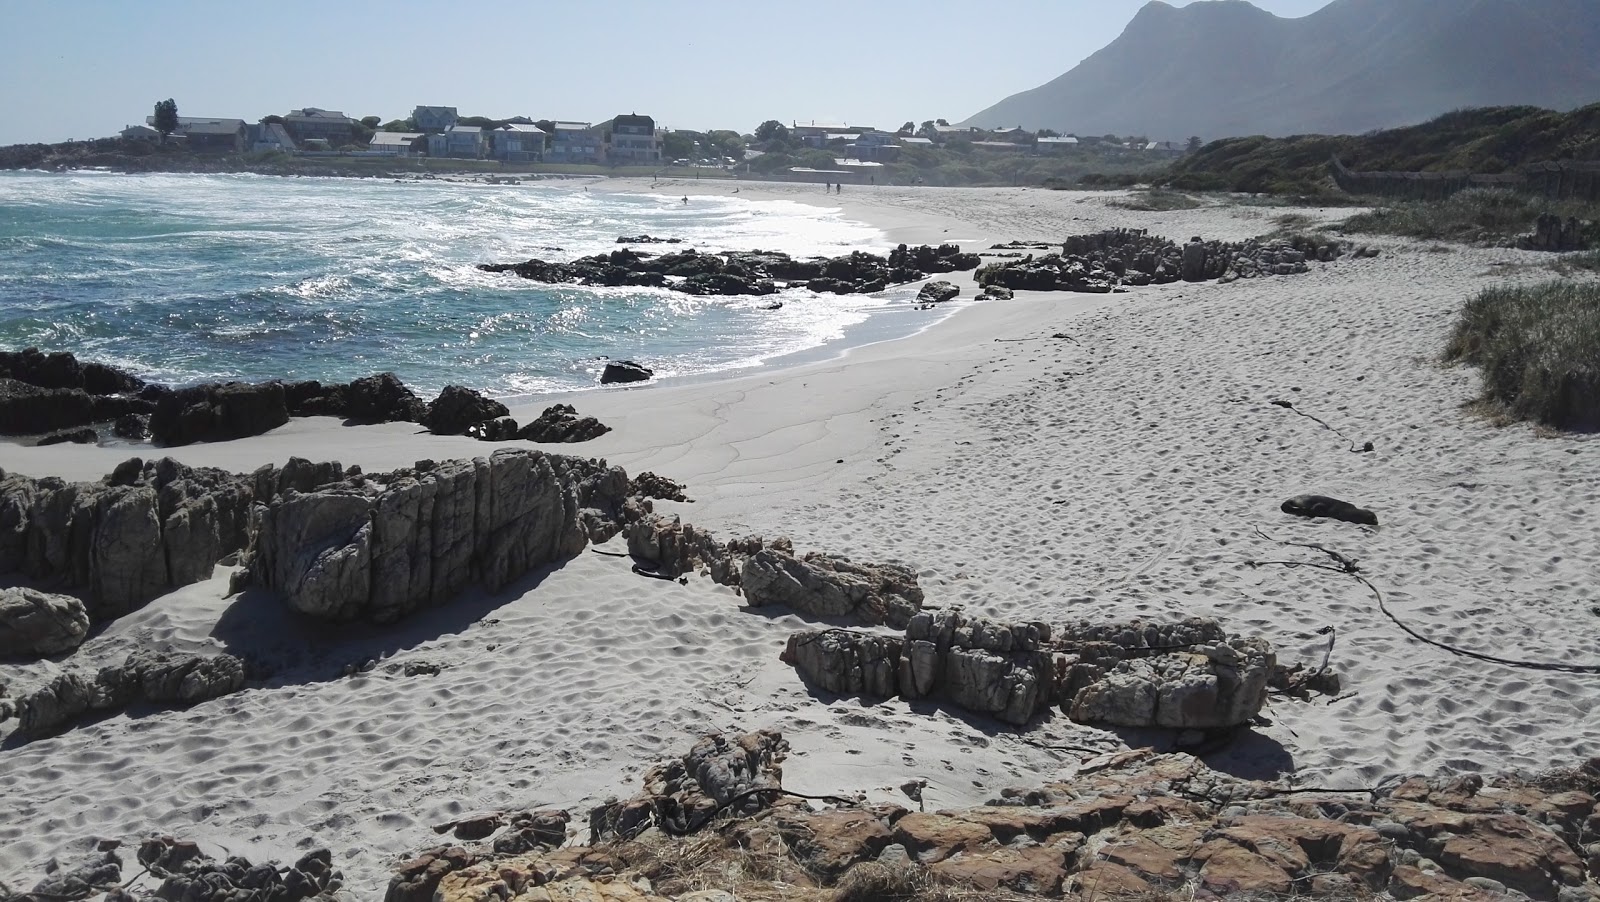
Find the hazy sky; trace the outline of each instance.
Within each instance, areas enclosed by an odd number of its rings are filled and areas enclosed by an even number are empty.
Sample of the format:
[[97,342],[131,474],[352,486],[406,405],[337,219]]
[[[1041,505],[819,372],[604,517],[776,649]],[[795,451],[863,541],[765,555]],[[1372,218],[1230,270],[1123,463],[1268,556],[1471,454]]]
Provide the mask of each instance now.
[[[404,118],[416,104],[456,105],[462,114],[602,121],[623,112],[648,113],[665,127],[751,131],[761,120],[840,120],[892,129],[908,119],[963,119],[1008,95],[1049,81],[1116,37],[1145,0],[481,0],[460,4],[366,0],[0,0],[0,144],[106,136],[149,115],[156,100],[174,97],[182,115],[257,118],[309,105],[335,109],[356,117]],[[1329,0],[1255,0],[1256,5],[1286,18],[1307,15]]]

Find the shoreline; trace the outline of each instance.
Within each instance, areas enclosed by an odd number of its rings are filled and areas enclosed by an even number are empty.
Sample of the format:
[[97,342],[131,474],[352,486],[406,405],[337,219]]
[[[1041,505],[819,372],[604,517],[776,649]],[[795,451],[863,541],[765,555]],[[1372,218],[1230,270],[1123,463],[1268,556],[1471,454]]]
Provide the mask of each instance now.
[[[1420,241],[1382,240],[1379,259],[1338,261],[1299,276],[1153,286],[1115,295],[1030,295],[966,306],[908,337],[854,347],[838,357],[709,381],[581,393],[581,412],[614,428],[591,443],[539,446],[686,482],[689,501],[656,506],[722,538],[789,535],[797,548],[910,565],[932,604],[1014,622],[1218,617],[1229,631],[1269,639],[1283,664],[1316,663],[1328,650],[1344,685],[1335,699],[1273,699],[1265,721],[1204,758],[1214,770],[1321,785],[1372,785],[1402,773],[1469,774],[1575,765],[1600,744],[1596,690],[1569,675],[1485,664],[1414,642],[1380,613],[1360,585],[1332,574],[1255,565],[1296,554],[1272,540],[1316,542],[1356,558],[1404,622],[1455,646],[1513,657],[1600,662],[1600,631],[1581,629],[1597,591],[1588,570],[1600,541],[1600,467],[1591,436],[1541,436],[1529,426],[1495,427],[1461,410],[1477,394],[1477,373],[1434,363],[1456,307],[1481,285],[1539,275],[1499,265],[1539,262],[1528,252],[1459,247],[1431,254]],[[114,718],[6,752],[0,791],[23,802],[15,826],[0,825],[0,875],[33,870],[71,834],[180,831],[291,859],[301,839],[331,846],[363,899],[387,877],[385,861],[436,841],[428,827],[476,810],[552,804],[573,808],[633,791],[640,767],[675,754],[700,732],[780,728],[793,746],[784,785],[808,794],[865,791],[871,801],[893,801],[906,780],[926,780],[929,810],[967,805],[1075,772],[1078,759],[1040,746],[1167,746],[1169,736],[1083,727],[1058,714],[1016,731],[935,706],[812,693],[778,657],[790,632],[817,626],[788,612],[754,611],[702,577],[680,584],[640,578],[615,558],[584,554],[503,596],[480,601],[489,617],[459,624],[440,608],[385,643],[384,662],[442,664],[434,677],[380,676],[264,686],[184,711]],[[875,197],[841,204],[884,209],[886,227],[944,233],[1032,240],[1122,226],[1225,239],[1271,231],[1270,211],[1221,206],[1148,214],[1106,206],[1109,195],[1055,195],[1007,189],[881,189]],[[415,423],[355,428],[310,418],[253,439],[163,451],[187,463],[245,472],[292,455],[378,470],[493,451],[472,438],[419,435]],[[119,620],[78,653],[90,661],[140,641],[216,649],[226,572]],[[99,479],[127,454],[92,447],[2,448],[0,466],[33,476]],[[1302,492],[1328,493],[1378,510],[1378,528],[1288,518],[1277,505]],[[338,663],[356,647],[330,635],[293,653]],[[1283,400],[1376,447],[1367,455],[1273,401]],[[55,785],[110,803],[87,810]],[[103,772],[101,754],[127,759],[116,776]],[[376,761],[402,761],[397,776],[377,775]],[[756,193],[805,200],[782,184]],[[188,761],[184,779],[170,779],[173,759]]]

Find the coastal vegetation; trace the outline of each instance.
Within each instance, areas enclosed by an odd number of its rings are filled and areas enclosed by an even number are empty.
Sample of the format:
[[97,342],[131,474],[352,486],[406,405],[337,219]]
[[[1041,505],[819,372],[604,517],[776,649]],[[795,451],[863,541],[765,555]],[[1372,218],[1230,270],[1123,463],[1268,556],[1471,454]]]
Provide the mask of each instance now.
[[1504,189],[1471,188],[1440,200],[1401,202],[1375,208],[1351,217],[1343,225],[1345,231],[1403,236],[1422,239],[1484,243],[1506,243],[1528,233],[1541,215],[1552,213],[1564,219],[1570,217],[1590,223],[1590,232],[1597,231],[1594,223],[1600,220],[1600,206],[1581,202],[1554,200]]
[[1235,137],[1210,142],[1172,165],[1165,182],[1175,189],[1332,196],[1337,193],[1329,176],[1329,162],[1335,155],[1353,170],[1500,173],[1527,163],[1556,160],[1600,160],[1600,103],[1565,113],[1527,106],[1456,110],[1415,126],[1351,135],[1300,135],[1278,139],[1261,136]]
[[1600,284],[1560,280],[1529,286],[1500,286],[1483,290],[1464,305],[1443,353],[1446,360],[1478,367],[1482,375],[1485,403],[1489,410],[1508,419],[1526,420],[1563,430],[1600,432]]

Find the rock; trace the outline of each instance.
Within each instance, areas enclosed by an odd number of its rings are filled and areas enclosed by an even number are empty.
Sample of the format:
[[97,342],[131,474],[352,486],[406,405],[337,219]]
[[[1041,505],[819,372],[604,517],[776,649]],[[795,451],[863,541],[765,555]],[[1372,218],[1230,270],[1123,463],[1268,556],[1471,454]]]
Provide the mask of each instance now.
[[226,441],[259,435],[285,424],[289,418],[283,384],[276,382],[253,384],[231,382],[223,384],[210,384],[174,391],[162,397],[156,404],[149,426],[154,442],[168,446],[179,446],[200,442]]
[[1198,236],[1193,238],[1183,247],[1180,274],[1183,281],[1190,282],[1202,281],[1205,277],[1205,268],[1206,248]]
[[440,847],[420,854],[398,866],[384,897],[385,902],[434,902],[436,890],[442,898],[449,898],[448,891],[440,889],[440,885],[447,875],[467,868],[473,864],[474,856],[462,847]]
[[519,854],[539,848],[553,848],[561,846],[566,838],[566,831],[571,819],[569,811],[556,809],[544,809],[535,811],[515,813],[508,818],[509,829],[494,841],[495,852],[502,854]]
[[842,556],[811,553],[798,559],[780,550],[768,548],[751,555],[743,565],[740,581],[749,604],[753,606],[780,604],[813,617],[855,617],[868,622],[903,626],[921,606],[923,597],[914,572],[900,564],[857,564]]
[[230,655],[207,656],[179,654],[160,654],[143,651],[131,654],[122,665],[103,668],[92,677],[74,672],[62,673],[33,692],[18,698],[13,706],[20,723],[18,735],[34,738],[55,734],[86,713],[121,709],[138,702],[191,705],[237,691],[244,683],[244,662]]
[[[796,814],[780,812],[774,818],[783,841],[792,850],[794,855],[816,873],[836,878],[858,862],[877,859],[891,846],[892,832],[889,820],[875,811],[860,809],[836,809],[825,811]],[[904,809],[893,809],[890,813],[893,818],[904,816]]]
[[292,867],[285,868],[274,862],[253,865],[248,859],[235,855],[220,863],[204,855],[197,844],[162,836],[149,838],[139,848],[139,860],[162,882],[154,898],[203,902],[235,902],[239,900],[270,899],[291,902],[308,899],[325,900],[335,898],[342,887],[342,874],[332,867],[332,855],[326,848],[314,849],[299,858]]
[[1211,729],[1246,723],[1258,713],[1266,698],[1267,680],[1276,661],[1269,645],[1258,639],[1240,639],[1222,647],[1231,651],[1228,657],[1184,652],[1121,661],[1107,676],[1079,692],[1068,711],[1075,721],[1120,726],[1155,726],[1179,729]]
[[95,403],[92,397],[80,389],[45,389],[12,379],[0,378],[0,434],[11,435],[39,434],[83,426],[95,420]]
[[141,414],[124,414],[115,420],[113,426],[113,434],[120,438],[135,441],[143,441],[148,435],[149,416]]
[[545,409],[538,418],[517,433],[517,437],[525,440],[544,443],[574,443],[592,440],[611,431],[610,427],[606,426],[593,417],[579,417],[575,408],[565,404],[557,404]]
[[941,303],[952,299],[958,296],[960,292],[960,288],[947,281],[931,281],[922,287],[915,300],[922,303]]
[[30,347],[19,352],[0,352],[0,378],[9,378],[45,389],[80,389],[91,395],[106,395],[136,393],[145,387],[145,383],[136,377],[116,368],[97,363],[80,363],[69,353],[44,354],[37,348]]
[[90,624],[88,613],[82,601],[73,597],[46,593],[27,588],[0,588],[0,658],[21,658],[30,659],[70,651],[78,647],[86,637]]
[[942,861],[958,853],[972,852],[983,847],[995,845],[992,835],[987,827],[942,814],[917,813],[908,813],[897,821],[893,833],[893,841],[905,847],[918,861],[929,864]]
[[97,444],[100,437],[92,427],[81,427],[72,429],[60,430],[41,437],[34,443],[38,446],[46,446],[65,443],[86,444]]
[[1280,507],[1283,512],[1309,518],[1325,517],[1357,524],[1377,526],[1379,522],[1374,512],[1341,500],[1321,495],[1301,495],[1284,501]]
[[1014,293],[1012,289],[1001,285],[990,285],[984,287],[978,299],[995,299],[1006,300],[1013,299]]
[[986,892],[1009,890],[1015,892],[1047,897],[1056,896],[1074,867],[1068,856],[1077,848],[1065,849],[1052,845],[1014,849],[1008,848],[944,858],[932,866],[933,872],[960,885]]
[[620,236],[616,239],[616,243],[623,244],[660,243],[675,244],[683,243],[681,238],[667,238],[651,236],[647,234],[642,234],[637,236]]
[[684,502],[688,500],[684,492],[686,485],[645,470],[629,481],[629,495],[633,497],[657,499]]
[[626,802],[610,802],[590,811],[590,829],[592,838],[632,838],[648,826],[650,818],[665,831],[676,836],[694,832],[705,826],[715,814],[747,815],[770,807],[779,795],[756,790],[781,788],[781,765],[789,747],[777,731],[765,730],[734,737],[715,733],[698,740],[684,757],[651,767],[644,776],[645,792]]
[[653,377],[653,371],[647,367],[632,361],[607,362],[600,380],[601,384],[613,384],[646,381]]
[[502,403],[485,397],[478,391],[450,384],[444,388],[439,397],[429,404],[421,421],[432,433],[440,435],[461,435],[466,433],[469,427],[508,415],[509,411]]
[[112,850],[97,850],[64,861],[58,858],[49,859],[45,867],[46,877],[35,885],[27,899],[73,900],[86,899],[121,883],[121,858]]
[[339,395],[342,399],[342,408],[336,413],[357,424],[373,424],[389,422],[421,422],[427,413],[426,405],[393,373],[386,372],[355,380],[343,387]]
[[469,437],[475,438],[481,441],[499,442],[510,441],[519,438],[518,423],[513,417],[505,416],[475,424],[468,427],[465,434]]
[[614,521],[623,504],[626,476],[603,463],[519,449],[500,449],[487,459],[448,461],[425,469],[405,470],[288,496],[260,511],[259,529],[243,563],[250,583],[278,592],[292,610],[326,620],[392,622],[420,608],[444,604],[475,583],[493,594],[532,569],[575,556],[588,542],[590,520]]

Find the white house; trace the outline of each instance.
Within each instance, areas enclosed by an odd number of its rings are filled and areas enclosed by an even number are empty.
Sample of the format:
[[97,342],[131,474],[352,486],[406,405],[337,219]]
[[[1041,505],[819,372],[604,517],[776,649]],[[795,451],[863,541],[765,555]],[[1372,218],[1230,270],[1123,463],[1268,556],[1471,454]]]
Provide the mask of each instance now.
[[418,140],[424,137],[423,133],[417,132],[395,132],[379,131],[374,134],[369,146],[369,150],[374,153],[397,156],[410,156],[417,151]]

